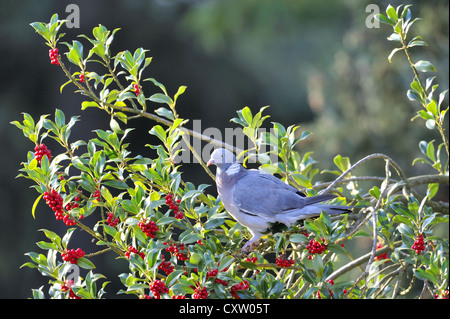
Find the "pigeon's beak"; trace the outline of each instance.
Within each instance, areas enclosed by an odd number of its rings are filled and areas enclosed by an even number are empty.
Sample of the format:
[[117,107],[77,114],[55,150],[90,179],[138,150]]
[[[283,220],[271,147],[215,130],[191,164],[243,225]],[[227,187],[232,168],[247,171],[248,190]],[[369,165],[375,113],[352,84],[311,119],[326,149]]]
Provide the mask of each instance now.
[[210,166],[211,164],[215,164],[214,163],[213,159],[211,159],[207,162],[207,166]]

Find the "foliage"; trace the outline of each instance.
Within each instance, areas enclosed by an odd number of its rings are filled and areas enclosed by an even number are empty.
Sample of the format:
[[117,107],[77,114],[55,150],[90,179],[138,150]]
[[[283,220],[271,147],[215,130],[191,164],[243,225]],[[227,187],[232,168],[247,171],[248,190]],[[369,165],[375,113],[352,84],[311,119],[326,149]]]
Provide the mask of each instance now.
[[[44,114],[37,122],[27,113],[22,122],[13,122],[38,149],[47,137],[56,140],[62,148],[39,158],[30,150],[19,176],[32,180],[38,195],[32,210],[33,218],[38,204],[54,190],[64,202],[58,209],[56,200],[46,200],[56,213],[64,215],[70,226],[62,237],[49,230],[42,230],[47,239],[36,244],[48,254],[26,253],[31,260],[23,265],[38,270],[50,279],[49,297],[58,298],[102,298],[108,282],[96,269],[90,258],[101,253],[112,253],[128,262],[128,268],[118,275],[125,288],[116,292],[154,298],[314,298],[396,298],[402,296],[423,297],[426,291],[437,297],[444,297],[448,287],[448,241],[439,234],[439,225],[448,224],[448,203],[434,201],[441,185],[448,185],[448,140],[443,124],[448,110],[442,104],[445,92],[441,93],[437,102],[433,97],[437,87],[432,78],[427,78],[424,86],[418,72],[433,72],[434,66],[428,61],[411,62],[409,48],[426,44],[419,36],[407,41],[407,34],[413,21],[408,6],[395,9],[389,6],[379,20],[393,26],[394,32],[388,39],[402,44],[389,55],[389,61],[397,51],[404,51],[415,75],[407,96],[423,106],[416,117],[424,119],[427,127],[440,133],[434,141],[420,141],[419,146],[425,157],[412,162],[429,165],[430,175],[407,177],[394,160],[381,153],[371,154],[353,164],[350,158],[339,155],[334,158],[335,168],[319,172],[310,151],[300,155],[295,146],[312,134],[295,126],[286,127],[275,121],[270,133],[259,130],[268,116],[263,115],[264,107],[254,115],[248,106],[240,110],[232,121],[243,127],[244,133],[254,145],[254,149],[240,150],[240,156],[257,156],[262,169],[274,174],[310,195],[325,192],[338,193],[337,203],[355,205],[354,213],[331,218],[325,213],[313,220],[307,220],[286,231],[268,235],[260,246],[247,256],[240,251],[248,231],[229,217],[218,199],[205,191],[208,185],[196,185],[183,179],[180,165],[173,163],[183,139],[192,152],[196,152],[184,137],[193,132],[183,127],[186,122],[176,111],[176,103],[187,88],[181,85],[173,97],[157,79],[144,77],[144,71],[152,61],[143,48],[112,54],[110,46],[118,29],[111,31],[100,25],[93,30],[93,37],[81,36],[91,47],[87,53],[80,41],[59,43],[62,37],[59,30],[64,22],[54,15],[48,24],[37,22],[31,24],[53,50],[61,43],[68,47],[63,56],[57,55],[58,64],[69,80],[60,87],[74,84],[77,92],[87,97],[80,108],[96,107],[110,115],[110,130],[94,129],[95,136],[87,141],[70,139],[71,131],[78,121],[77,115],[67,121],[63,111],[56,109],[53,118]],[[160,141],[158,145],[147,145],[157,153],[155,159],[131,154],[127,140],[129,119],[143,117],[158,122],[148,131]],[[58,258],[70,252],[72,233],[79,228],[92,237],[99,251],[79,255],[72,263]],[[372,241],[372,250],[355,260],[345,246],[346,241],[367,237]],[[379,159],[385,162],[385,176],[358,176],[353,173],[357,167]],[[74,264],[89,272],[82,278],[74,278],[70,272]],[[358,277],[348,279],[344,274],[365,264]],[[33,290],[33,298],[45,298],[44,287]],[[104,73],[89,71],[94,63],[102,66]],[[317,178],[331,176],[337,176],[332,182],[323,182]],[[422,284],[422,290],[413,290],[416,280]],[[369,190],[362,185],[364,181],[372,182]],[[65,62],[73,64],[78,71],[66,67]],[[438,137],[443,141],[436,148],[434,143]],[[86,225],[86,219],[92,220],[93,228]],[[101,289],[96,288],[98,280],[103,280]],[[208,168],[201,162],[206,172],[213,177]],[[197,135],[210,142],[210,137]],[[156,106],[154,113],[147,110]]]

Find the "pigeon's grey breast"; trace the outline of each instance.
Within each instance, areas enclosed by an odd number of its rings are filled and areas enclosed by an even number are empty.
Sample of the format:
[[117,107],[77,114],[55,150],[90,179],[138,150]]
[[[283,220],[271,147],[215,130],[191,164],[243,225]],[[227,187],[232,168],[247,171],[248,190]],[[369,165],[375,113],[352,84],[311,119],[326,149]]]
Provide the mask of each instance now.
[[235,186],[237,182],[242,176],[246,174],[246,170],[242,170],[236,174],[230,175],[226,174],[225,172],[221,172],[216,175],[217,190],[221,200],[227,210],[230,213],[235,216],[238,209],[236,208],[234,200]]

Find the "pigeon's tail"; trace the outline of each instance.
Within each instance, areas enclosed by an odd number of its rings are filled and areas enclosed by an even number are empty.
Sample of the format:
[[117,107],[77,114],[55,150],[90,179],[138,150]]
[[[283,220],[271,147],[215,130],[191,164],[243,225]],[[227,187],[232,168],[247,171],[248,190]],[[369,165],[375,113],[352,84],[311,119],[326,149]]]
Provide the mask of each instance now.
[[319,195],[308,197],[304,197],[305,201],[305,206],[319,203],[328,201],[337,197],[337,195],[331,194],[321,194],[323,195]]
[[[332,199],[336,196],[332,195],[318,195],[320,196],[308,197],[309,198],[315,199],[314,203],[310,202],[304,207],[300,209],[292,210],[292,211],[276,215],[276,221],[284,224],[289,227],[294,224],[300,220],[318,216],[324,211],[326,213],[331,216],[351,212],[352,206],[345,206],[326,204],[322,204],[321,202]],[[315,198],[317,197],[323,197],[321,198]]]
[[325,211],[328,215],[338,215],[344,213],[349,213],[353,207],[354,206],[341,206],[337,205],[319,204],[315,204],[317,205],[312,205],[320,209],[320,213],[321,211]]
[[320,203],[328,201],[337,197],[336,195],[332,194],[323,194],[321,195],[313,196],[305,198],[306,202],[305,207],[307,210],[303,212],[309,211],[312,216],[316,215],[320,215],[321,211],[325,211],[328,215],[337,215],[342,213],[346,213],[350,212],[353,207],[351,206],[345,206],[325,204]]

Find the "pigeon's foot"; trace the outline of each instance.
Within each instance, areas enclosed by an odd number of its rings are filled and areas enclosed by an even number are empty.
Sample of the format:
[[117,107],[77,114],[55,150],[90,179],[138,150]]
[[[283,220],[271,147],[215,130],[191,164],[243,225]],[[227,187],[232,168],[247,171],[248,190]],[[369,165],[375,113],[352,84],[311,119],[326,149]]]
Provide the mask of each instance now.
[[257,239],[252,238],[242,247],[241,252],[250,252],[253,248],[253,246],[258,244],[259,242],[259,238]]

